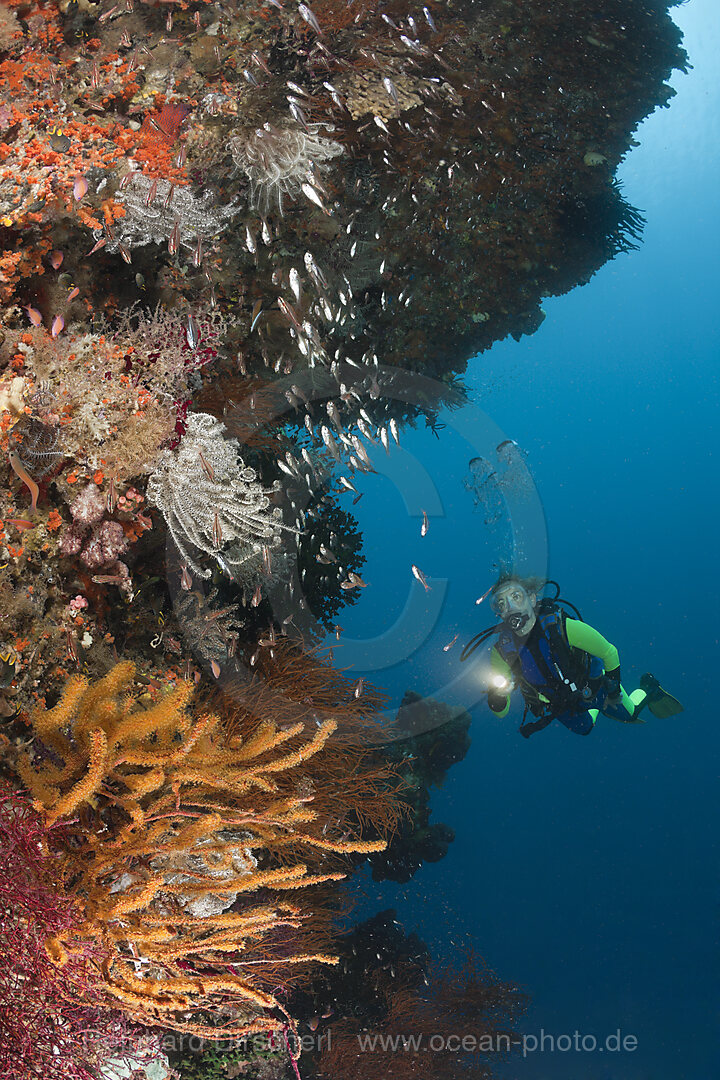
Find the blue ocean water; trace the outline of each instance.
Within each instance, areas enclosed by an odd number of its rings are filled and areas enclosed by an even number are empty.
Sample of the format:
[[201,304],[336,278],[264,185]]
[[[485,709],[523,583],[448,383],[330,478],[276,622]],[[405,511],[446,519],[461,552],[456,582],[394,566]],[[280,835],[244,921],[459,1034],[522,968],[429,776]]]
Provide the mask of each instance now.
[[[433,819],[451,824],[457,835],[445,860],[422,868],[408,886],[374,886],[376,903],[395,904],[407,929],[417,929],[439,956],[450,955],[469,937],[502,979],[518,982],[533,998],[523,1029],[529,1035],[631,1035],[636,1049],[601,1053],[546,1048],[514,1061],[506,1073],[521,1080],[705,1080],[720,1074],[716,1035],[717,763],[716,687],[719,595],[715,563],[718,526],[718,311],[720,227],[717,174],[720,161],[720,34],[712,0],[695,0],[674,10],[694,70],[674,77],[677,98],[644,122],[620,174],[625,196],[648,216],[642,247],[611,262],[584,287],[545,303],[546,321],[533,337],[504,342],[471,361],[466,377],[474,405],[461,413],[443,414],[439,440],[428,428],[403,434],[402,449],[373,456],[380,476],[368,478],[356,512],[364,532],[368,589],[356,606],[341,613],[344,644],[335,659],[388,690],[397,705],[406,688],[472,707],[471,751],[433,798]],[[626,688],[634,688],[642,671],[653,671],[686,705],[683,716],[631,728],[603,719],[587,740],[554,725],[527,742],[517,735],[520,710],[495,720],[458,658],[461,643],[494,620],[477,600],[492,582],[496,560],[508,552],[508,528],[524,567],[557,579],[588,621],[619,647]],[[470,458],[484,454],[497,433],[520,444],[534,487],[510,493],[507,528],[487,523],[463,484]],[[433,587],[426,594],[409,569],[414,562]],[[422,509],[429,515],[429,534],[419,536]]]

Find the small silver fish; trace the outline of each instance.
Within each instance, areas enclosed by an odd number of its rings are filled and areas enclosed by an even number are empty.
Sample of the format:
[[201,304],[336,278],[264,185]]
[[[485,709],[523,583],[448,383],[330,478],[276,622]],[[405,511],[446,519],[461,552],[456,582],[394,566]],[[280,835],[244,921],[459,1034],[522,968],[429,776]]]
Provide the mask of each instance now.
[[329,212],[324,205],[317,191],[308,183],[304,183],[300,186],[302,191],[310,201],[320,208],[323,212],[329,215]]
[[410,50],[420,55],[425,54],[427,50],[421,45],[419,41],[412,41],[407,35],[401,34],[400,39]]
[[293,307],[281,297],[279,297],[277,302],[280,310],[287,320],[298,333],[302,333],[303,327]]
[[460,634],[456,634],[450,642],[443,647],[443,652],[448,652],[454,645],[458,639],[459,635]]
[[251,52],[251,60],[268,75],[272,74],[261,53],[257,51]]
[[367,466],[372,468],[372,463],[362,442],[355,436],[351,437],[352,444],[356,451],[359,457]]
[[113,513],[117,504],[117,497],[115,481],[115,477],[111,475],[106,498],[106,505],[108,513]]
[[399,434],[397,422],[394,418],[391,418],[389,424],[389,428],[393,438],[397,445],[399,446]]
[[168,241],[168,251],[171,256],[173,256],[178,252],[180,233],[180,223],[178,219],[176,219]]
[[332,434],[328,428],[323,425],[320,430],[322,439],[331,454],[336,461],[340,462],[341,458],[338,446]]
[[427,534],[429,525],[427,513],[423,509],[422,514],[423,519],[421,527],[421,537],[423,537]]
[[303,459],[310,467],[313,472],[315,472],[315,466],[313,461],[307,449],[304,446],[301,451],[301,455]]
[[203,243],[202,236],[199,235],[197,241],[196,247],[193,253],[192,263],[195,268],[199,268],[202,262],[203,256]]
[[399,99],[396,87],[387,75],[382,81],[384,87],[395,105],[399,107]]
[[373,435],[370,426],[362,419],[358,419],[357,426],[364,438],[375,444],[377,441]]
[[318,286],[322,289],[327,290],[328,286],[327,280],[322,271],[318,265],[311,252],[306,252],[304,256],[304,260],[306,268],[313,278]]
[[339,434],[342,435],[344,431],[338,410],[334,402],[328,401],[326,404],[326,410],[330,419],[334,425]]
[[388,455],[390,451],[389,439],[387,430],[383,425],[380,429],[380,437],[382,444],[385,450]]
[[426,591],[430,591],[431,587],[428,583],[422,571],[414,564],[412,564],[411,568],[413,575],[420,583]]
[[307,5],[301,3],[298,6],[298,12],[319,37],[323,37],[323,33],[315,15]]
[[215,472],[213,467],[199,448],[198,452],[203,470],[211,482],[215,479]]
[[429,7],[423,7],[423,12],[425,16],[427,22],[433,32],[437,33],[438,31],[432,15],[428,8]]
[[339,483],[343,485],[346,489],[355,492],[360,498],[360,493],[358,493],[357,489],[350,480],[349,480],[344,476],[339,476]]
[[290,268],[289,277],[289,284],[297,302],[300,303],[302,293],[300,275],[296,268]]
[[200,342],[200,333],[198,325],[196,321],[192,315],[188,315],[186,333],[187,342],[191,349],[195,350]]
[[307,131],[309,130],[305,114],[300,106],[296,102],[291,100],[289,103],[289,110],[294,119]]

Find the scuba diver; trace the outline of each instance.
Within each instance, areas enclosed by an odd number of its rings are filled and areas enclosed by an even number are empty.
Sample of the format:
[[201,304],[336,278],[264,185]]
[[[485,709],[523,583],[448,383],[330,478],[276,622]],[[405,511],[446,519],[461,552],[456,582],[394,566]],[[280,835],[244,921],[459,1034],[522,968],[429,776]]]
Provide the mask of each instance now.
[[[639,714],[646,706],[655,717],[670,717],[683,711],[682,705],[662,688],[656,678],[648,672],[642,676],[639,688],[628,695],[621,684],[618,650],[597,631],[583,621],[578,609],[560,597],[558,583],[536,578],[525,579],[508,574],[502,575],[489,592],[491,608],[502,621],[477,635],[465,647],[460,659],[465,660],[494,634],[498,636],[491,653],[491,670],[488,705],[499,718],[509,711],[511,694],[516,687],[521,691],[525,706],[520,732],[526,738],[549,725],[555,719],[576,734],[589,735],[600,713],[624,723],[644,723]],[[549,584],[558,589],[554,598],[541,597],[540,593]],[[560,605],[570,608],[578,618],[570,618]],[[528,711],[537,719],[526,723]]]

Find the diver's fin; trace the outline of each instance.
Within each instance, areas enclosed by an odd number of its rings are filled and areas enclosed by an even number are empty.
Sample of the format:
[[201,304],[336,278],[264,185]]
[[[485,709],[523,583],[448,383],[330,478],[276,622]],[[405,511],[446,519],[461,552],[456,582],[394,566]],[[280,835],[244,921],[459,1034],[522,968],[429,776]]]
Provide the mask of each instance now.
[[653,675],[646,673],[640,678],[640,688],[645,691],[647,695],[646,704],[651,713],[658,718],[667,718],[678,714],[684,711],[682,704],[673,696],[665,691]]
[[673,696],[661,689],[661,697],[656,701],[649,701],[647,707],[654,716],[658,718],[665,718],[673,716],[683,712],[684,708],[680,702]]

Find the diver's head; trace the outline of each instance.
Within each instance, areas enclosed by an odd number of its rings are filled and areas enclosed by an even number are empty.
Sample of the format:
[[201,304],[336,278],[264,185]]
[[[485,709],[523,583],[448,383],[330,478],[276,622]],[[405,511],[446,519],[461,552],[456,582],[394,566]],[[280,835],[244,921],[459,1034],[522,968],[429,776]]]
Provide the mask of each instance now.
[[513,634],[521,638],[528,636],[536,622],[536,607],[539,591],[543,584],[541,580],[533,579],[523,579],[512,576],[503,576],[493,588],[490,602],[493,610]]

